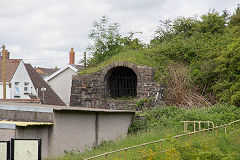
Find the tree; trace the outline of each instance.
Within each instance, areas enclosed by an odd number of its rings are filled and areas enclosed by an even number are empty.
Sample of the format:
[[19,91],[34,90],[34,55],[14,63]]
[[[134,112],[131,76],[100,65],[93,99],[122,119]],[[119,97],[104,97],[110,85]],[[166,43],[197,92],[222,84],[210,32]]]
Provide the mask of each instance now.
[[160,24],[155,32],[155,36],[153,40],[151,40],[151,45],[157,44],[162,42],[164,41],[168,41],[175,37],[175,36],[179,35],[183,37],[187,37],[191,36],[194,32],[198,21],[194,18],[192,18],[178,17],[177,19],[171,20],[160,21]]
[[221,15],[217,12],[214,10],[213,10],[209,12],[208,13],[201,16],[201,20],[198,25],[198,28],[199,32],[204,33],[209,33],[214,34],[219,33],[223,33],[223,32],[225,28],[226,21],[225,16],[226,18],[225,14]]
[[121,47],[126,50],[128,49],[133,50],[138,50],[144,48],[144,44],[137,38],[133,38],[134,36],[134,35],[138,34],[142,34],[142,32],[138,31],[140,32],[129,32],[129,36],[128,36],[121,38]]
[[94,59],[91,60],[96,62],[93,63],[98,63],[104,60],[105,57],[113,55],[119,47],[120,45],[120,38],[121,36],[119,32],[120,25],[117,23],[109,23],[108,18],[109,17],[103,16],[99,21],[95,21],[93,24],[93,28],[90,33],[89,36],[90,39],[93,40],[93,45],[91,45],[86,49],[92,53]]
[[215,72],[219,74],[216,78],[216,84],[212,87],[216,95],[219,100],[225,102],[229,102],[238,106],[240,106],[240,39],[239,37],[236,41],[228,45],[228,51],[224,52],[215,60],[218,65],[217,66],[215,70]]
[[230,17],[230,21],[229,25],[232,26],[238,26],[239,28],[240,24],[240,6],[239,3],[236,9],[234,14]]

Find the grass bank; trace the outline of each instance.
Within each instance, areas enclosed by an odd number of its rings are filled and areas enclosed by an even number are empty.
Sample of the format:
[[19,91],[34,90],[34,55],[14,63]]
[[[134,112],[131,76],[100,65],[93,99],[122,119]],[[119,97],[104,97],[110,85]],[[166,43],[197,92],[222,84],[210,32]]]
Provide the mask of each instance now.
[[163,56],[158,56],[158,58],[154,57],[154,53],[155,51],[151,49],[143,49],[141,50],[129,50],[123,51],[117,54],[110,57],[106,57],[104,61],[96,66],[94,66],[90,67],[85,70],[81,70],[78,74],[89,74],[94,73],[103,69],[107,66],[117,61],[123,61],[130,62],[136,65],[146,65],[155,69],[155,80],[159,81],[161,80],[160,77],[164,77],[166,76],[161,76],[165,74],[165,64],[169,63],[169,59],[162,55]]
[[[75,153],[69,152],[63,157],[58,159],[65,160],[70,159],[72,160],[83,159],[88,157],[123,148],[157,140],[163,138],[171,138],[165,143],[161,146],[158,144],[151,145],[145,148],[138,148],[127,152],[128,159],[135,159],[138,157],[142,157],[143,154],[147,156],[147,159],[213,159],[236,159],[240,157],[240,139],[237,132],[230,135],[225,135],[223,130],[218,131],[218,136],[215,136],[216,132],[211,132],[204,134],[198,134],[197,136],[193,136],[191,145],[189,145],[189,137],[182,138],[177,142],[170,137],[183,133],[183,124],[179,121],[186,120],[200,120],[213,121],[217,125],[228,123],[234,120],[240,119],[240,108],[228,105],[218,105],[208,108],[201,108],[187,109],[176,107],[163,107],[159,108],[157,107],[151,110],[145,110],[143,114],[145,118],[137,119],[133,122],[129,128],[129,133],[126,138],[122,138],[116,141],[103,142],[97,147],[90,150],[87,150],[81,153]],[[121,152],[110,156],[109,159],[124,159],[124,154]],[[229,129],[229,131],[240,127],[240,124]],[[189,124],[189,131],[193,127]],[[162,153],[163,149],[168,151]],[[203,141],[203,137],[205,137]]]

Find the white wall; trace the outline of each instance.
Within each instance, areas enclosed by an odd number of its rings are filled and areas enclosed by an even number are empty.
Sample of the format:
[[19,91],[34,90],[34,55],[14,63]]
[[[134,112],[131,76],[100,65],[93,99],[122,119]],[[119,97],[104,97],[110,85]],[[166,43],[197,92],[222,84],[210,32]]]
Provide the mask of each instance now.
[[72,75],[76,75],[77,73],[71,69],[69,68],[66,69],[51,79],[47,81],[47,82],[55,92],[63,101],[67,106],[69,106],[70,100],[71,91],[72,81]]
[[[6,98],[9,99],[10,97],[10,93],[9,82],[7,82],[6,85]],[[0,84],[0,99],[3,99],[3,85],[1,81]]]
[[[10,83],[11,83],[11,88],[9,88],[9,83],[7,83],[6,90],[7,94],[6,98],[9,99],[15,99],[17,98],[14,98],[15,92],[15,82],[19,82],[19,87],[21,94],[19,96],[21,97],[17,99],[30,99],[31,98],[27,95],[24,95],[24,82],[28,82],[29,83],[28,88],[29,93],[36,95],[36,91],[30,78],[23,62],[24,61],[21,61]],[[0,87],[0,99],[4,98],[3,97],[3,86],[1,82]]]
[[27,95],[24,95],[24,82],[28,82],[29,83],[28,87],[29,93],[31,93],[35,95],[36,95],[36,91],[30,78],[23,62],[24,61],[21,61],[11,81],[12,84],[10,98],[13,99],[14,99],[15,89],[15,82],[20,82],[19,85],[20,93],[21,91],[20,99],[29,99],[31,98]]

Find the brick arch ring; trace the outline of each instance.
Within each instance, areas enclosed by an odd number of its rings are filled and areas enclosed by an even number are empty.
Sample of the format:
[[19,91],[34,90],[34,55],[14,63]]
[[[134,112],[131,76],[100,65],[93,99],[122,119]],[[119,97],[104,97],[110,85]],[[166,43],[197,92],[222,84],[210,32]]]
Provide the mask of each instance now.
[[141,83],[142,81],[141,73],[139,71],[136,65],[132,63],[124,61],[117,61],[119,62],[115,62],[111,64],[106,67],[105,68],[102,72],[101,81],[103,84],[106,80],[106,77],[108,73],[112,68],[119,67],[119,66],[126,67],[132,69],[135,73],[137,77],[137,83]]

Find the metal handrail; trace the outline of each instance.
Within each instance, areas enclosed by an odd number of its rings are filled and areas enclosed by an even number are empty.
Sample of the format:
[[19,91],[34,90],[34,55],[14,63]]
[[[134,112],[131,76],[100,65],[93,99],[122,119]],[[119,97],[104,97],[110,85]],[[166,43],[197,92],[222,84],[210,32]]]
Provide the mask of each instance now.
[[193,123],[194,127],[193,125],[194,131],[195,133],[196,129],[196,122],[199,126],[199,130],[201,130],[201,124],[204,123],[202,124],[207,123],[208,124],[208,128],[210,128],[210,124],[212,124],[212,127],[214,127],[214,123],[211,121],[180,121],[184,123],[184,133],[188,132],[187,131],[188,122],[189,123]]
[[[100,157],[105,156],[106,160],[109,154],[112,154],[118,152],[124,151],[125,153],[125,160],[126,158],[126,154],[127,150],[139,147],[142,147],[147,145],[156,143],[165,141],[166,140],[171,139],[169,138],[164,138],[166,139],[162,139],[150,142],[144,143],[142,144],[129,147],[125,147],[125,148],[109,152],[108,152],[94,156],[84,159],[84,160],[88,160]],[[184,134],[174,136],[171,138],[177,138],[185,136],[188,136],[188,134],[191,142],[191,135],[198,133],[205,132],[205,131],[214,130],[215,128],[216,132],[217,135],[217,129],[222,128],[224,127],[225,129],[225,135],[227,132],[226,127],[232,124],[240,121],[240,119],[238,120],[237,120],[230,122],[230,123],[218,126],[201,130],[193,132],[184,133]]]

